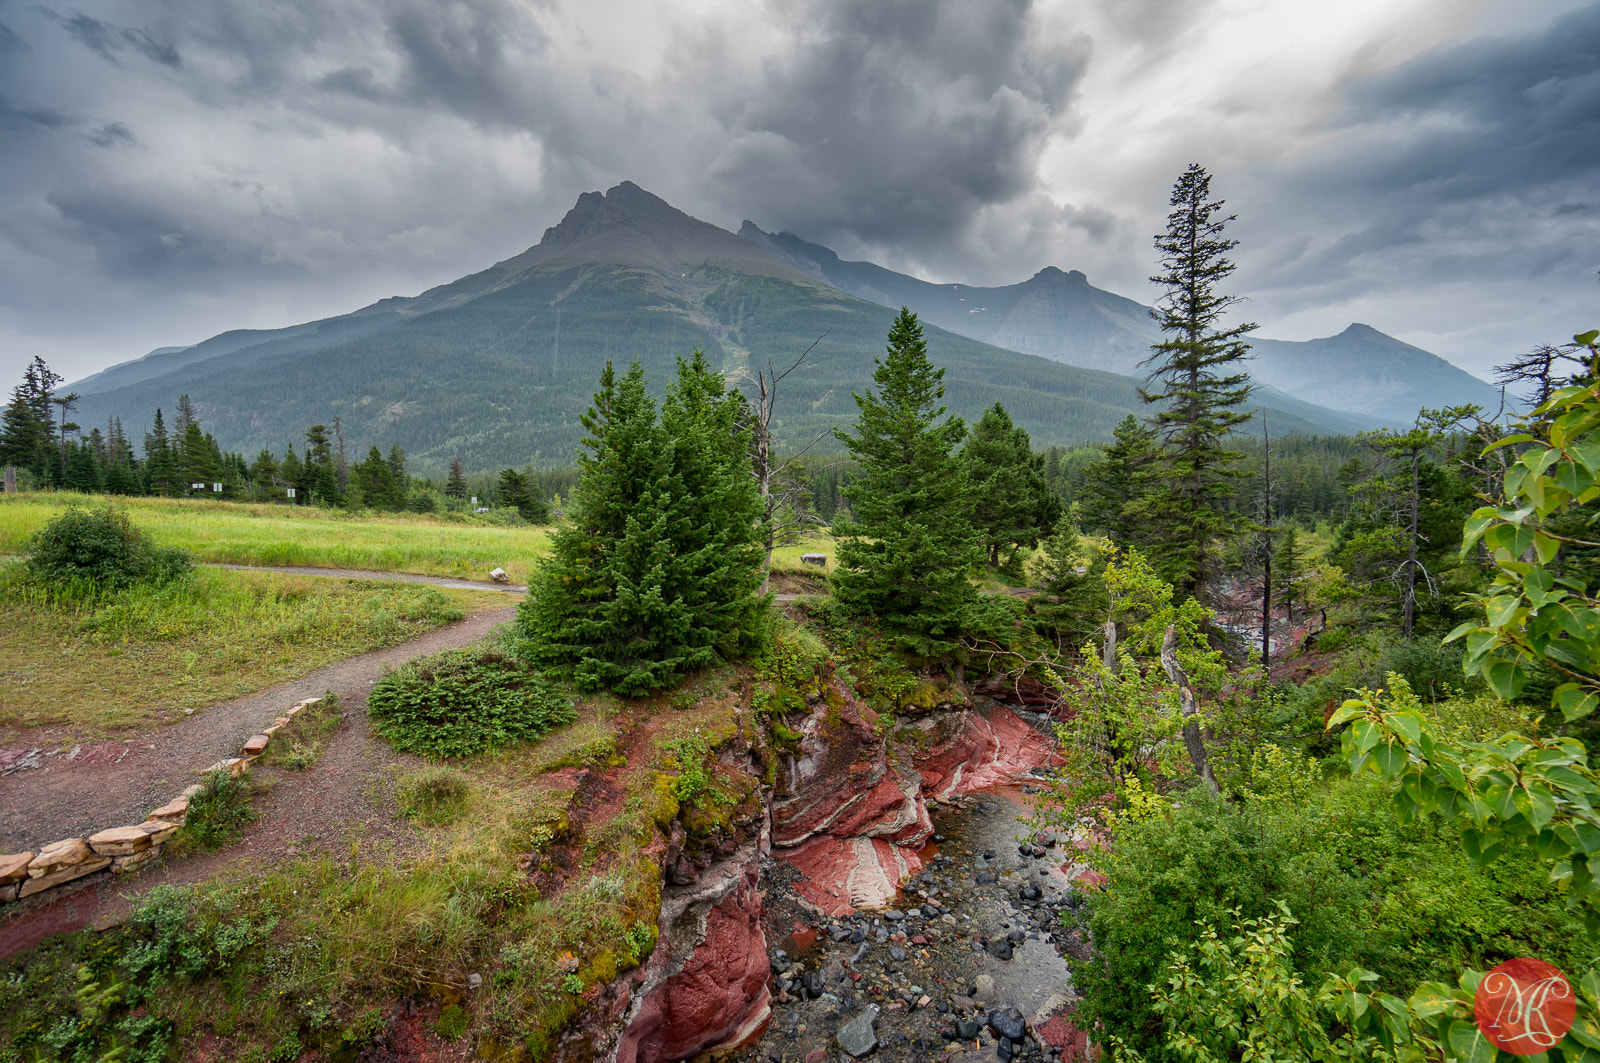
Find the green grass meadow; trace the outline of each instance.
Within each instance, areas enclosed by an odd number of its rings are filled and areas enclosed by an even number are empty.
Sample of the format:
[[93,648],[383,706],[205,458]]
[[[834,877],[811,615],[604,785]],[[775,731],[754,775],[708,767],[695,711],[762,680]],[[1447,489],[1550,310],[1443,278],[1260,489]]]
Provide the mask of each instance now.
[[0,646],[0,729],[62,726],[76,739],[172,721],[194,709],[292,681],[335,661],[404,641],[462,617],[470,610],[510,605],[515,599],[499,592],[446,590],[424,585],[205,569],[164,587],[137,587],[92,601],[57,600],[22,582],[20,562],[0,566]]
[[481,580],[495,567],[503,567],[513,581],[525,584],[535,561],[547,551],[548,529],[534,526],[502,527],[459,517],[403,514],[359,515],[315,508],[220,502],[205,499],[109,498],[65,493],[32,493],[0,497],[0,553],[21,554],[28,538],[69,505],[99,506],[111,501],[126,508],[133,523],[156,542],[188,551],[195,561],[252,565],[368,569]]

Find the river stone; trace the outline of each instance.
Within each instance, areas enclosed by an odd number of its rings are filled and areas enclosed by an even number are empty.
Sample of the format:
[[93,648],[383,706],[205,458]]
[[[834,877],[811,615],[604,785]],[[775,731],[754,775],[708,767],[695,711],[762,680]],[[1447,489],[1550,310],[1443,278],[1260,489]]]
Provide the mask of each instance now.
[[879,1010],[875,1005],[869,1005],[866,1009],[838,1030],[837,1039],[841,1048],[855,1058],[860,1058],[869,1054],[877,1047],[878,1041],[874,1026]]
[[1021,1042],[1026,1032],[1024,1015],[1015,1006],[992,1010],[988,1014],[988,1023],[997,1036],[1006,1038],[1014,1042]]
[[999,960],[1008,961],[1013,958],[1013,945],[1007,940],[1003,938],[988,941],[984,947],[989,954]]
[[955,1020],[955,1029],[959,1038],[963,1040],[973,1040],[978,1037],[982,1027],[977,1021],[965,1018]]
[[982,1002],[987,1002],[993,998],[995,983],[993,978],[985,973],[974,978],[972,995],[973,999]]

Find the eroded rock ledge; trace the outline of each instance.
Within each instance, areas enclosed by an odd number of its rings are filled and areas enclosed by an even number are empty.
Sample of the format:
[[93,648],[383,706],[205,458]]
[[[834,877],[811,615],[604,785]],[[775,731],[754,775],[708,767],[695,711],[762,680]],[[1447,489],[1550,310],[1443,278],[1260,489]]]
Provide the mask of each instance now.
[[801,736],[787,751],[739,739],[723,749],[719,771],[739,773],[755,784],[766,774],[758,815],[736,822],[718,843],[688,853],[682,824],[675,824],[661,858],[664,878],[658,945],[644,966],[628,973],[595,997],[564,1040],[559,1057],[574,1062],[655,1063],[732,1053],[762,1035],[772,1014],[768,952],[762,917],[761,858],[769,853],[799,870],[793,889],[817,914],[831,917],[890,904],[899,885],[924,867],[918,852],[934,834],[927,802],[942,803],[1053,762],[1054,744],[1001,702],[956,690],[955,697],[910,717],[883,718],[834,681],[810,700],[808,716],[786,722]]

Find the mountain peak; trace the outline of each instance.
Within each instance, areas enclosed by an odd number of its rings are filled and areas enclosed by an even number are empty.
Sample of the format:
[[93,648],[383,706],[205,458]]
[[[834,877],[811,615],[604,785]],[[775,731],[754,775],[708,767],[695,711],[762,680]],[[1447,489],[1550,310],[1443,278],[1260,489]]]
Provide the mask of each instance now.
[[603,194],[597,191],[583,193],[561,222],[545,231],[539,246],[549,248],[567,247],[588,237],[630,226],[641,231],[686,225],[705,225],[630,181],[623,181]]
[[1086,275],[1078,270],[1063,271],[1054,266],[1046,266],[1036,273],[1031,280],[1081,285],[1087,287],[1088,283]]

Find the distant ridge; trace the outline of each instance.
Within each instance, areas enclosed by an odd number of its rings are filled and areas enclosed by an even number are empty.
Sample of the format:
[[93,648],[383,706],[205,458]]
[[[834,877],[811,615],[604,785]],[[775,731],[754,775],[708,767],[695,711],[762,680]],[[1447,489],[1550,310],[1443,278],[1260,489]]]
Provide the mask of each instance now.
[[[750,240],[691,217],[629,181],[605,192],[588,192],[527,251],[415,296],[386,299],[346,315],[273,330],[227,332],[190,347],[158,351],[80,382],[79,420],[93,424],[118,415],[132,431],[186,392],[223,447],[248,453],[298,444],[309,424],[339,421],[352,454],[398,442],[421,468],[441,469],[458,455],[474,470],[569,463],[583,430],[580,421],[604,364],[640,360],[658,390],[672,375],[674,358],[699,346],[735,381],[746,382],[767,363],[786,363],[816,341],[804,366],[786,381],[774,431],[780,446],[836,446],[830,431],[857,416],[852,394],[870,389],[873,369],[901,295],[936,287],[867,264],[854,272],[875,276],[891,306],[856,297],[829,281],[792,240]],[[1141,408],[1134,379],[998,347],[941,327],[967,296],[960,292],[924,315],[932,356],[944,367],[949,408],[973,421],[992,403],[1001,401],[1040,446],[1106,438],[1119,419]],[[1265,392],[1258,398],[1275,409],[1275,431],[1350,432],[1367,423],[1281,393]],[[1081,276],[1048,269],[1034,279],[1042,290],[1071,288],[1112,316],[1137,305],[1091,288]],[[1027,317],[1016,312],[1030,294],[1021,291],[1007,313],[1014,332]]]
[[[834,251],[787,233],[769,234],[746,220],[739,234],[803,271],[856,296],[889,307],[909,306],[923,319],[955,333],[998,346],[1078,366],[1137,376],[1160,333],[1146,305],[1091,286],[1083,272],[1046,267],[1024,282],[1004,287],[934,284],[869,263],[844,261]],[[1494,412],[1501,402],[1498,390],[1445,360],[1365,325],[1353,324],[1336,336],[1306,341],[1286,341],[1250,337],[1253,357],[1247,368],[1256,381],[1302,401],[1352,414],[1366,424],[1410,425],[1420,408],[1475,402]]]

